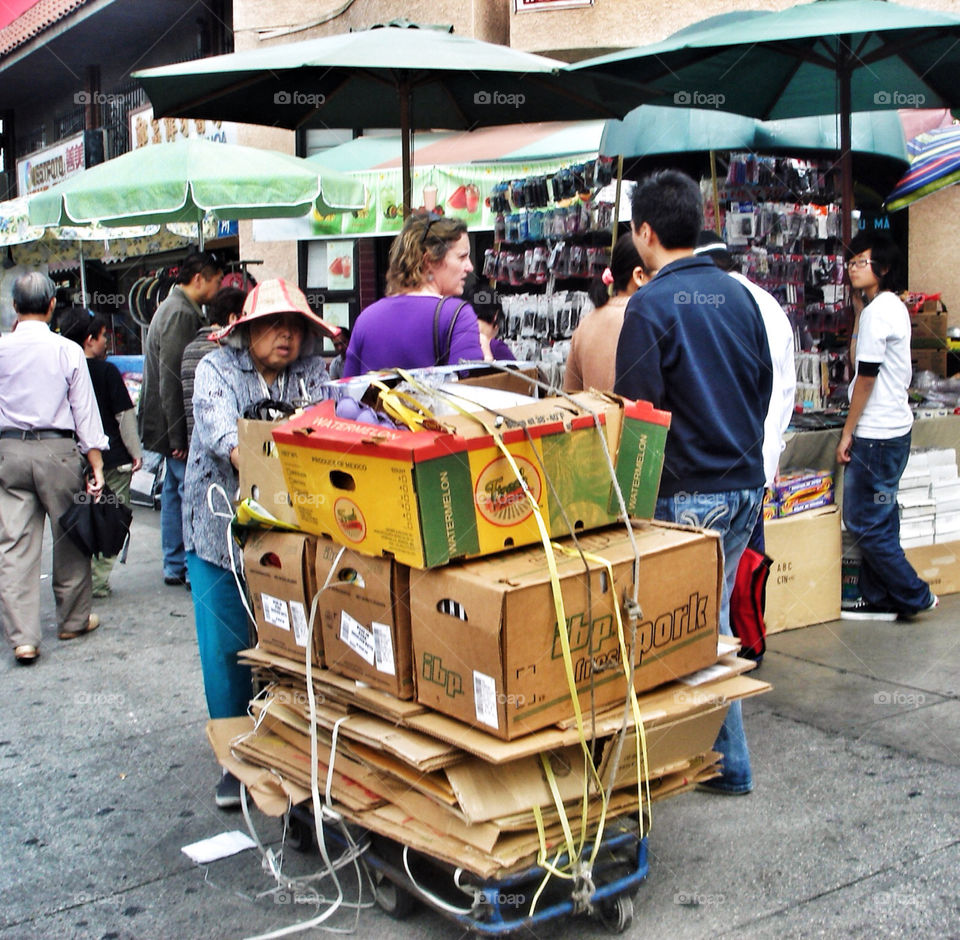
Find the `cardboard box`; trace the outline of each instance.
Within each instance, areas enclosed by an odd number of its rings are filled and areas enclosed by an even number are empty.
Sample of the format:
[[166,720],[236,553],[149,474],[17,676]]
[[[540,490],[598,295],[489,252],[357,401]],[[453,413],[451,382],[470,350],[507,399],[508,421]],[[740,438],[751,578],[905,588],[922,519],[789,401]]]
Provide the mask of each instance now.
[[316,581],[318,588],[324,585],[332,567],[336,565],[330,584],[321,593],[318,608],[325,664],[328,669],[388,692],[402,699],[411,699],[414,695],[409,597],[409,568],[388,558],[372,558],[338,545],[329,539],[321,538],[316,545]]
[[922,312],[911,317],[911,347],[917,349],[947,349],[947,314],[939,312]]
[[[306,656],[310,609],[316,589],[314,566],[315,562],[316,538],[299,532],[262,531],[251,533],[244,547],[244,570],[258,634],[258,647],[303,662]],[[323,666],[322,644],[316,642],[319,632],[319,623],[314,624],[313,663]]]
[[[418,702],[507,741],[573,716],[546,555],[541,546],[490,558],[411,573],[411,613]],[[635,687],[639,692],[717,662],[718,613],[722,574],[720,537],[714,532],[638,521],[633,526],[640,556],[639,599],[643,618],[637,629]],[[589,587],[583,560],[558,553],[556,559],[574,673],[581,708],[609,706],[625,700],[626,688],[614,610],[632,595],[634,556],[628,533],[620,526],[581,536],[583,552],[608,560],[613,566],[614,584],[596,558],[589,561]]]
[[911,349],[911,364],[914,372],[929,370],[942,378],[946,375],[946,349]]
[[238,420],[239,473],[239,499],[252,498],[280,521],[293,526],[298,526],[297,517],[288,491],[272,434],[277,422],[242,419]]
[[[386,554],[414,567],[425,568],[541,541],[534,511],[512,467],[486,429],[472,417],[444,418],[444,430],[411,432],[363,424],[335,417],[334,403],[327,400],[272,430],[301,528],[370,555]],[[630,516],[643,518],[653,515],[670,415],[645,403],[581,392],[577,407],[565,398],[549,398],[503,412],[506,417],[480,412],[486,423],[500,426],[502,439],[541,512],[549,533],[561,537],[569,532],[566,519],[578,530],[591,530],[614,522],[620,512],[604,449],[605,439]]]
[[840,613],[842,557],[839,507],[833,506],[801,513],[765,523],[766,552],[773,560],[766,590],[765,621],[768,633],[839,619]]
[[960,541],[953,541],[918,547],[910,547],[905,550],[906,557],[919,576],[928,583],[935,594],[942,595],[960,592]]

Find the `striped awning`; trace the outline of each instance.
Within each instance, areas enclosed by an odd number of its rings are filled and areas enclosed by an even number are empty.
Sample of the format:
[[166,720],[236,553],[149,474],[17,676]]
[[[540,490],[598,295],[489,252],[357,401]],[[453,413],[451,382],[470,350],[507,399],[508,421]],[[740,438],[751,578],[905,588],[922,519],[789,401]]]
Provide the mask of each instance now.
[[907,145],[911,160],[910,168],[886,199],[885,206],[888,211],[897,211],[930,194],[960,181],[960,123],[924,132],[911,139]]

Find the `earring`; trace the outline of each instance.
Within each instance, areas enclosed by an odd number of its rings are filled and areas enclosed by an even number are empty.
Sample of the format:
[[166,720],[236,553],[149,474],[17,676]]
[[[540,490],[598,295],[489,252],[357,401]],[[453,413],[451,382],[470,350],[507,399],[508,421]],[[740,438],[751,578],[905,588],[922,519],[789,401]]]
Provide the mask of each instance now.
[[428,281],[432,281],[434,280],[434,276],[432,273],[428,273],[426,277],[427,282]]

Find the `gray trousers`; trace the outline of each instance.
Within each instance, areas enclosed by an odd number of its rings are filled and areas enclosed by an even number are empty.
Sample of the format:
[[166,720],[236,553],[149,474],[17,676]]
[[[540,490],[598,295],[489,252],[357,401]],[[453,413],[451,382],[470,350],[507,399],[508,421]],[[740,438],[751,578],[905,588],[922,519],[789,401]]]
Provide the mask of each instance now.
[[82,459],[76,443],[68,438],[37,440],[0,439],[0,613],[7,638],[12,647],[28,644],[38,647],[41,641],[40,602],[41,553],[45,515],[50,517],[53,535],[53,584],[58,632],[74,632],[86,629],[91,603],[90,560],[64,534],[57,521],[72,503],[74,495],[83,486]]

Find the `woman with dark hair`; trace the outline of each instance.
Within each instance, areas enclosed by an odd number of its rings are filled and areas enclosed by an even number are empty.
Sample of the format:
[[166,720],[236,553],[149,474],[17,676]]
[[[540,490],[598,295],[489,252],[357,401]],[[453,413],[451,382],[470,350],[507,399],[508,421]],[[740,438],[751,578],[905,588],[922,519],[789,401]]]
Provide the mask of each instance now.
[[[230,566],[227,524],[211,507],[207,496],[212,486],[219,486],[231,502],[238,490],[239,447],[237,422],[251,406],[266,400],[284,404],[307,403],[321,398],[321,385],[329,378],[322,357],[316,354],[320,334],[337,332],[312,312],[302,291],[280,279],[261,282],[246,296],[241,317],[211,337],[222,342],[197,363],[193,397],[194,427],[184,481],[183,530],[207,707],[211,719],[245,715],[252,692],[249,668],[238,665],[237,653],[248,646],[248,618]],[[239,781],[225,771],[216,791],[216,804],[222,808],[239,806]]]
[[653,276],[646,268],[636,249],[631,233],[626,233],[618,239],[611,254],[611,263],[600,278],[594,279],[587,292],[595,309],[582,320],[573,333],[564,378],[564,390],[570,392],[593,388],[600,390],[613,390],[617,346],[627,303],[632,295]]
[[897,498],[898,485],[909,456],[913,418],[907,395],[912,376],[910,353],[911,325],[908,311],[893,289],[896,280],[899,252],[887,235],[865,232],[852,239],[847,265],[855,312],[850,355],[856,371],[848,390],[850,408],[836,452],[837,462],[844,466],[842,520],[861,551],[858,602],[840,611],[843,619],[891,621],[935,608],[939,602],[927,583],[918,577],[900,546]]
[[354,325],[343,368],[343,377],[351,377],[365,372],[394,367],[412,368],[493,358],[488,345],[483,348],[476,315],[471,306],[458,299],[462,293],[467,275],[473,270],[466,226],[461,220],[430,213],[411,215],[391,245],[386,296],[364,309]]
[[498,337],[504,321],[504,316],[501,304],[496,294],[475,277],[467,286],[462,296],[472,307],[476,315],[482,344],[485,340],[495,361],[514,361],[515,356],[510,346]]

